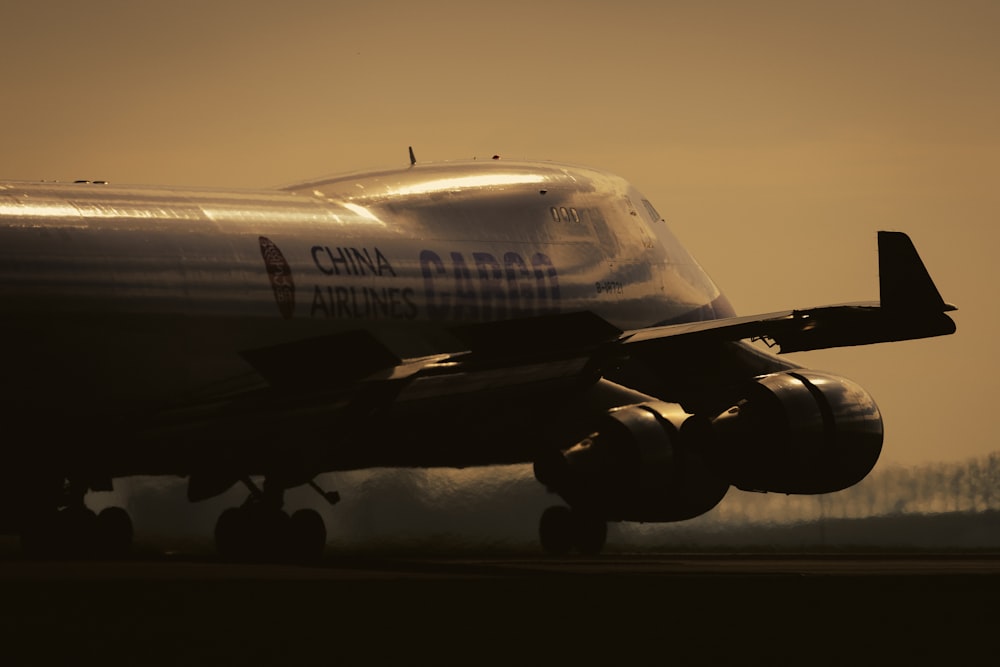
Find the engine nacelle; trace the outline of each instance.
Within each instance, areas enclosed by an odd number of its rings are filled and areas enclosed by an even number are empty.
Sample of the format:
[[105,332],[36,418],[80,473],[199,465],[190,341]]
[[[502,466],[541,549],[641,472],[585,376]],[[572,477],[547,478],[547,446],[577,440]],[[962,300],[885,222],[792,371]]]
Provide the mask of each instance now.
[[612,520],[662,522],[688,519],[710,511],[724,496],[730,484],[709,469],[700,453],[685,442],[678,430],[690,416],[676,404],[649,402],[612,409],[603,416],[597,431],[564,452],[554,451],[535,462],[535,474],[538,480],[560,495],[573,507]]
[[828,493],[846,488],[860,481],[872,470],[880,454],[883,437],[882,419],[874,400],[864,389],[850,380],[815,371],[800,370],[763,376],[744,389],[728,409],[707,420],[699,420],[698,430],[707,429],[698,439],[706,441],[709,459],[734,486],[746,490],[802,494]]

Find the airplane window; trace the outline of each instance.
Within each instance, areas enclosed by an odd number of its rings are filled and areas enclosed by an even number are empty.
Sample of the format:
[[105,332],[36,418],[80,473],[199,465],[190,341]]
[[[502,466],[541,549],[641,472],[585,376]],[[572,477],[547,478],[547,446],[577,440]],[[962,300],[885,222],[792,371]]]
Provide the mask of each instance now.
[[642,202],[647,210],[650,216],[652,221],[659,222],[663,220],[663,219],[649,201],[643,198]]
[[624,199],[625,202],[630,215],[634,216],[638,215],[636,211],[633,202],[627,195]]
[[580,218],[578,212],[575,208],[571,208],[569,209],[573,222],[578,223],[580,223]]
[[561,219],[565,221],[569,221],[569,215],[566,208],[564,207],[560,207],[560,215]]
[[558,222],[560,218],[559,213],[556,207],[550,207],[550,212],[554,221]]

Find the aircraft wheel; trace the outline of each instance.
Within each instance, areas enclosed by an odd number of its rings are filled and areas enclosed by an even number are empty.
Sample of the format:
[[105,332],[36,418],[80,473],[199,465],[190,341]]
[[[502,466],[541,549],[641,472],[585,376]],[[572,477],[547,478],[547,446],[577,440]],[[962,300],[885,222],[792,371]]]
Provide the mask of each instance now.
[[98,515],[86,507],[68,507],[58,511],[43,512],[35,516],[21,533],[21,546],[26,555],[33,558],[57,558],[122,557],[127,555],[130,549],[133,535],[132,523],[127,512],[121,507],[108,507]]
[[320,560],[324,551],[327,537],[325,523],[317,511],[310,509],[302,509],[291,515],[289,526],[289,552],[292,559],[301,562],[314,562]]
[[99,556],[111,558],[119,558],[127,556],[131,549],[133,537],[133,528],[131,520],[127,511],[120,507],[107,507],[96,516],[96,545]]
[[607,536],[607,523],[599,517],[583,513],[574,513],[574,545],[580,554],[590,556],[598,555],[605,545]]
[[226,560],[240,560],[246,557],[249,550],[249,536],[251,528],[248,512],[241,508],[229,508],[222,513],[217,521],[215,529],[215,539],[216,549],[220,557]]
[[562,556],[568,554],[574,543],[574,519],[572,510],[564,506],[554,506],[544,510],[539,523],[539,537],[543,553],[554,556]]
[[220,516],[216,524],[215,539],[217,552],[224,560],[249,561],[266,561],[283,560],[289,540],[290,519],[286,513],[280,510],[251,505],[238,508],[227,509]]
[[290,518],[287,513],[279,509],[261,509],[255,518],[251,530],[252,551],[248,556],[254,560],[277,561],[285,560],[290,536]]

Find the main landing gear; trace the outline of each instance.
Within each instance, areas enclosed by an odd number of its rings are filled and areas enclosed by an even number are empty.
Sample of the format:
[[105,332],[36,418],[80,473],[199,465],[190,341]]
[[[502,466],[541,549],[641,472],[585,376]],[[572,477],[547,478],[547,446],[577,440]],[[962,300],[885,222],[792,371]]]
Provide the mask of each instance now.
[[108,507],[97,513],[85,506],[83,499],[87,490],[86,486],[71,482],[65,484],[57,502],[49,506],[53,509],[40,509],[25,517],[21,532],[21,546],[26,555],[36,558],[123,558],[128,556],[131,550],[133,535],[132,522],[126,510],[120,507]]
[[606,544],[607,528],[605,520],[595,514],[562,506],[554,506],[544,510],[539,523],[539,538],[543,550],[547,555],[564,556],[574,549],[582,555],[598,555]]
[[[283,510],[284,489],[271,487],[265,480],[262,490],[248,476],[242,480],[251,493],[241,507],[227,509],[220,516],[215,527],[215,541],[218,554],[225,560],[242,561],[276,561],[313,562],[321,559],[326,543],[326,527],[318,511],[310,509],[299,510],[290,515]],[[308,484],[332,506],[341,499],[336,491],[325,492],[313,482]]]

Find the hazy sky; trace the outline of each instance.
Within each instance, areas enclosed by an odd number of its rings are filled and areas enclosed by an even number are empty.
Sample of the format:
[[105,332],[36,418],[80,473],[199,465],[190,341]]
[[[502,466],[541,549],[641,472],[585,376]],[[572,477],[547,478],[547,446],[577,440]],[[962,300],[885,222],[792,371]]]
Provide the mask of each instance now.
[[1000,229],[1000,1],[731,2],[565,1],[500,2],[174,1],[170,2],[3,0],[0,179],[106,179],[114,182],[258,187],[281,185],[325,174],[406,164],[408,144],[423,162],[493,155],[558,160],[605,168],[628,178],[649,197],[742,314],[877,297],[876,230],[909,231],[946,300],[958,304],[958,335],[940,339],[795,355],[802,364],[844,374],[872,391],[887,423],[883,461],[906,463],[959,459],[999,449],[992,412],[996,392]]

